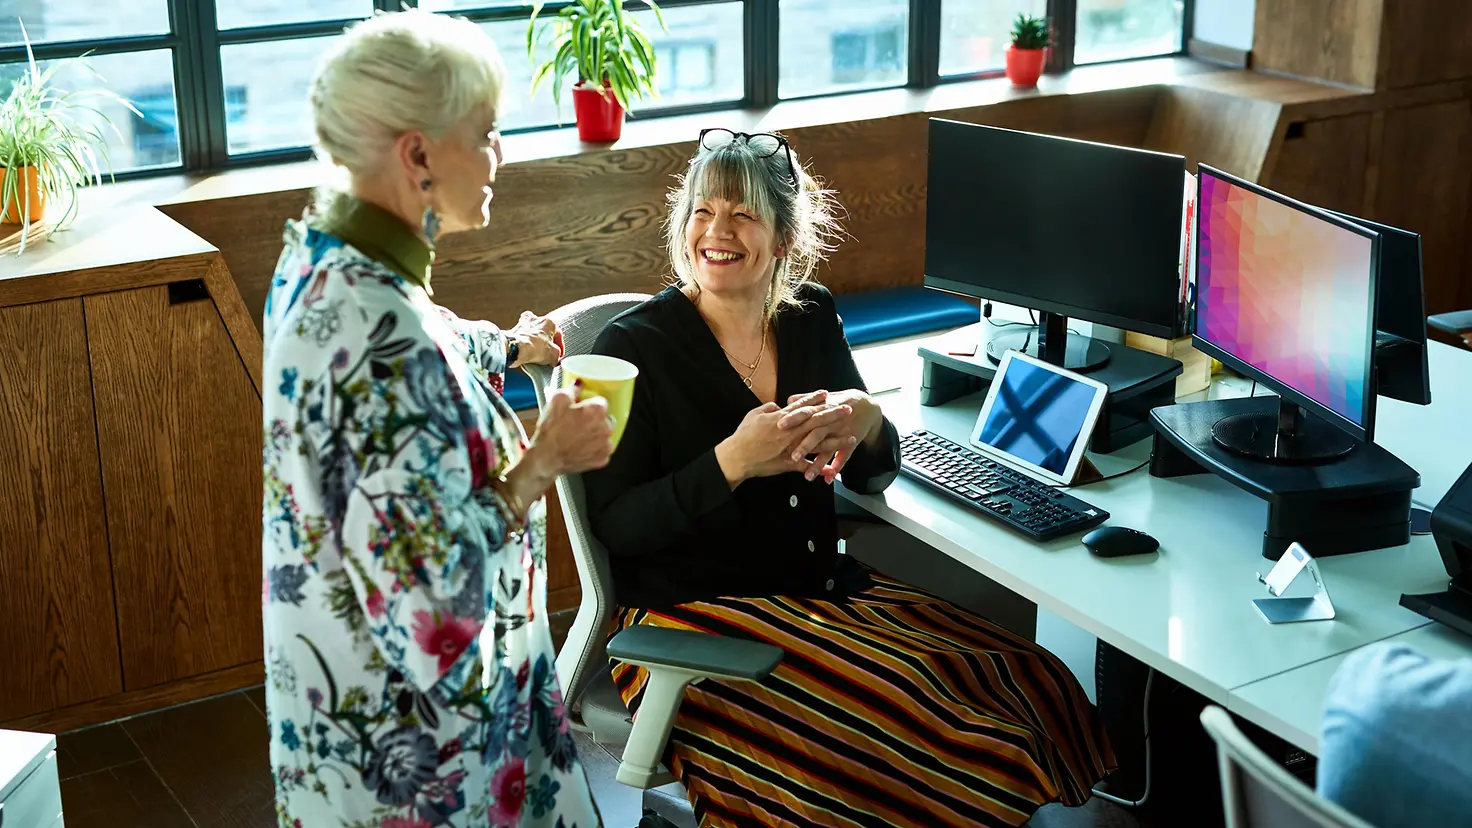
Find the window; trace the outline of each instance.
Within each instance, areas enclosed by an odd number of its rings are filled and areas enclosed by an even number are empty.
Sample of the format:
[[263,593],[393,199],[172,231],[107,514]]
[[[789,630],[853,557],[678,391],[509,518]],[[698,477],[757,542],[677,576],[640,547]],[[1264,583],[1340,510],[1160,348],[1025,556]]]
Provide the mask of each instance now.
[[944,77],[976,74],[1000,70],[1005,67],[1005,50],[1009,43],[1013,23],[1019,12],[1041,17],[1047,14],[1048,0],[941,0],[941,38],[939,58],[939,74]]
[[[117,130],[106,129],[108,162],[118,174],[217,169],[241,163],[306,157],[312,139],[306,87],[324,51],[352,21],[408,5],[469,18],[484,28],[499,45],[508,75],[500,127],[509,132],[571,125],[575,119],[570,94],[558,109],[546,84],[530,97],[531,64],[525,53],[528,0],[0,0],[0,94],[25,70],[22,22],[40,64],[57,67],[54,83],[63,90],[107,89],[129,100],[137,111],[100,96],[95,105]],[[1077,25],[1058,27],[1068,42],[1054,43],[1061,63],[1095,63],[1180,52],[1183,40],[1184,0],[666,0],[662,5],[667,31],[640,0],[624,0],[651,38],[658,63],[660,96],[634,103],[633,118],[772,104],[779,100],[904,86],[919,87],[1001,71],[1012,22],[1018,12],[1072,16]],[[551,14],[568,0],[549,0]]]
[[909,19],[910,4],[908,0],[780,0],[779,71],[779,94],[783,99],[836,92],[903,85],[907,82]]
[[1074,56],[1076,65],[1175,53],[1182,49],[1184,0],[1077,0],[1077,37]]

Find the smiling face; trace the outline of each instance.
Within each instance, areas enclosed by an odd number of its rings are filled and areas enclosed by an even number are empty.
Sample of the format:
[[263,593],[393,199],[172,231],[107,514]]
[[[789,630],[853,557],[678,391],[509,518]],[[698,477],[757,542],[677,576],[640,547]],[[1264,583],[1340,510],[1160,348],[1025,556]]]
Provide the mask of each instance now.
[[771,284],[778,260],[785,253],[771,224],[745,203],[713,195],[694,198],[690,216],[686,224],[686,253],[694,278],[702,291],[736,296],[750,293],[765,294]]

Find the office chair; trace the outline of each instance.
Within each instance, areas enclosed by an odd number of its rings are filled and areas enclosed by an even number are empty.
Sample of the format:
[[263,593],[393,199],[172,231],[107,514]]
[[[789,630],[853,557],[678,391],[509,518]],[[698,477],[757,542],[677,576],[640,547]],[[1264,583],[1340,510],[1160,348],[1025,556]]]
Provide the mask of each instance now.
[[1429,326],[1437,330],[1460,337],[1466,347],[1472,348],[1472,310],[1465,310],[1461,311],[1438,314],[1427,317],[1427,322]]
[[[782,649],[767,644],[690,631],[641,626],[621,631],[604,645],[616,608],[607,550],[592,536],[581,475],[562,475],[556,485],[583,592],[577,615],[556,662],[565,700],[576,725],[591,732],[598,743],[624,746],[617,781],[646,791],[644,802],[677,824],[695,824],[687,800],[652,796],[650,789],[671,783],[674,778],[659,764],[686,685],[707,678],[731,681],[764,679],[782,659]],[[620,312],[650,297],[643,294],[624,293],[593,297],[566,305],[548,314],[563,332],[565,356],[588,353],[607,322]],[[649,677],[638,716],[632,719],[611,679],[609,656],[649,669]],[[559,385],[561,372],[548,366],[523,366],[534,383],[539,410],[546,404],[548,388]]]
[[1226,711],[1212,704],[1201,712],[1201,722],[1218,747],[1227,828],[1374,828],[1369,824],[1339,806],[1320,797],[1267,756],[1240,731]]

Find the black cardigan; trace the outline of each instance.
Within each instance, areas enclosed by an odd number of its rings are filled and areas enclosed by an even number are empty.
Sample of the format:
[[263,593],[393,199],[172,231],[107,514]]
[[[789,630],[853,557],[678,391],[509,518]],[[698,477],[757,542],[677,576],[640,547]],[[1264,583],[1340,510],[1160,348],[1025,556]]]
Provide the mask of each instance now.
[[[861,567],[838,555],[834,493],[821,477],[809,483],[798,472],[747,480],[731,491],[713,451],[761,401],[742,383],[692,302],[676,288],[669,288],[612,320],[596,341],[593,352],[624,358],[640,368],[625,434],[607,467],[583,475],[593,532],[610,552],[616,600],[624,606],[649,608],[712,598],[786,595],[842,597],[868,585]],[[821,390],[864,389],[829,292],[816,284],[804,288],[802,309],[781,311],[774,326],[777,349],[777,402],[784,405],[790,395]],[[893,480],[899,467],[898,437],[887,418],[881,440],[872,450],[860,445],[840,475],[843,484],[856,491],[879,492]]]

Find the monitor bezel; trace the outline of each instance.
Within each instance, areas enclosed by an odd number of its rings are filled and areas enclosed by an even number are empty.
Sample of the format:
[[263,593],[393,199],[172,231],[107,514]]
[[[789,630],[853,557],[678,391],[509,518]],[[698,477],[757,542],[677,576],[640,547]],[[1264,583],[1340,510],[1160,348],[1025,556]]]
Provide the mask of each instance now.
[[[1070,318],[1147,335],[1171,339],[1184,336],[1186,332],[1179,310],[1170,324],[1163,324],[1096,310],[1062,301],[1046,301],[1035,296],[983,287],[963,281],[933,276],[924,268],[923,282],[924,286],[970,298],[994,301],[1029,309],[1066,316]],[[980,124],[948,118],[932,117],[927,120],[926,167],[927,183],[931,174],[933,137],[936,124],[951,125],[1010,133],[1061,142],[1086,145],[1179,162],[1184,186],[1184,174],[1188,168],[1186,156],[1180,154],[1011,128],[989,124]],[[1181,274],[1177,272],[1177,281],[1173,288],[1173,295],[1178,295]],[[1178,236],[1183,227],[1177,224]],[[930,207],[927,193],[927,212]]]
[[[1374,352],[1378,304],[1381,237],[1379,233],[1340,217],[1329,211],[1310,205],[1200,162],[1197,173],[1197,217],[1193,240],[1198,299],[1191,310],[1193,347],[1218,360],[1233,371],[1274,391],[1283,399],[1304,408],[1361,441],[1373,442],[1377,395],[1375,387]],[[1223,348],[1202,337],[1199,324],[1201,235],[1203,231],[1205,210],[1203,198],[1204,178],[1207,174],[1371,240],[1369,281],[1370,297],[1368,316],[1364,323],[1370,334],[1367,338],[1365,356],[1366,373],[1362,409],[1365,413],[1365,423],[1358,424],[1336,411],[1228,352]]]
[[[1072,484],[1085,454],[1108,392],[1108,386],[1101,382],[1014,350],[1009,350],[1004,355],[990,384],[986,398],[970,433],[970,444],[993,458],[1049,483],[1067,486]],[[1005,376],[1013,361],[1017,359],[1091,388],[1093,394],[1078,436],[1061,475],[980,440],[980,434],[991,412]]]

